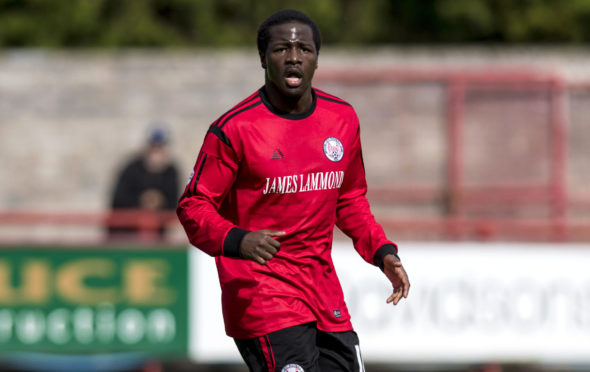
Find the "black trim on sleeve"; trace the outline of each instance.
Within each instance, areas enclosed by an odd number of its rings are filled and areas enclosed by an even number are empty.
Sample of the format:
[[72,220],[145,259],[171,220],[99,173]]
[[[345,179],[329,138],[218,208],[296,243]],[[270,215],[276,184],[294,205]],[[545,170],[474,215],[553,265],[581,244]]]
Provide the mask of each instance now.
[[229,139],[225,133],[224,133],[220,127],[216,126],[211,126],[208,131],[216,136],[224,143],[230,147],[233,148],[231,143]]
[[334,103],[338,103],[352,107],[352,105],[344,100],[338,97],[316,88],[312,89],[317,93],[318,97],[319,98],[326,99],[326,100],[334,102]]
[[220,122],[216,125],[220,128],[222,128],[226,125],[228,121],[237,115],[243,112],[251,109],[263,103],[261,102],[263,101],[259,101],[253,103],[238,110],[234,112],[230,115],[226,117]]
[[318,94],[318,98],[321,99],[332,102],[336,103],[341,104],[352,107],[353,106],[349,103],[341,100],[339,100]]
[[233,111],[242,108],[248,104],[259,98],[259,97],[258,93],[251,98],[235,106],[231,109],[229,110],[219,117],[217,121],[216,121],[211,125],[216,126],[221,122],[224,121],[227,116],[228,115]]
[[384,261],[383,263],[384,257],[388,254],[392,254],[396,256],[399,260],[399,256],[397,254],[397,249],[395,245],[391,244],[385,244],[378,249],[373,258],[373,261],[375,265],[379,267],[383,272],[384,270]]
[[193,195],[195,195],[197,191],[197,186],[206,161],[207,159],[207,154],[204,154],[201,164],[196,175],[195,174],[195,179],[193,184],[190,188],[192,196]]
[[231,119],[237,115],[243,112],[251,109],[263,103],[262,101],[258,101],[245,106],[246,104],[251,102],[258,98],[257,96],[251,99],[242,105],[240,109],[230,114],[231,110],[225,114],[219,119],[210,126],[208,132],[212,133],[220,139],[224,143],[233,149],[231,142],[225,133],[222,129],[227,123]]
[[250,231],[238,228],[239,227],[233,227],[228,233],[225,239],[223,246],[223,255],[226,257],[241,257],[240,252],[240,245],[243,238],[246,234],[250,232]]

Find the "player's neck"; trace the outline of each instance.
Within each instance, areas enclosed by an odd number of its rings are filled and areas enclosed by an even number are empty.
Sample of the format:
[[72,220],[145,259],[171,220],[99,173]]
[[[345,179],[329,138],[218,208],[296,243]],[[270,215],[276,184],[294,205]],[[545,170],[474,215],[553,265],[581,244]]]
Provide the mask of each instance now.
[[282,93],[273,85],[267,82],[265,85],[266,95],[269,102],[278,111],[290,114],[300,114],[306,112],[313,104],[313,96],[311,88],[306,90],[305,93],[300,96],[288,96]]

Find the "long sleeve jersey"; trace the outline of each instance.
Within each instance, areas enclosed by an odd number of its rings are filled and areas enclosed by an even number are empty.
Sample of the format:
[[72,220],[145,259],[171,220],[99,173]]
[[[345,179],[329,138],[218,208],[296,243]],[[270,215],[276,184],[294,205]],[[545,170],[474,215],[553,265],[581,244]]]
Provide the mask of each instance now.
[[[188,183],[179,202],[177,213],[191,243],[215,258],[222,290],[222,306],[226,332],[229,336],[242,339],[256,337],[288,327],[314,321],[319,329],[328,332],[351,331],[350,317],[331,257],[333,231],[335,224],[353,240],[355,249],[367,262],[379,266],[387,253],[397,253],[397,247],[387,239],[383,230],[371,214],[366,195],[366,183],[361,151],[359,124],[356,113],[349,103],[313,88],[313,104],[306,112],[299,114],[285,114],[272,107],[262,88],[224,114],[210,126]],[[285,231],[287,235],[278,238],[282,246],[278,253],[264,265],[240,258],[239,245],[246,232],[262,229]]]

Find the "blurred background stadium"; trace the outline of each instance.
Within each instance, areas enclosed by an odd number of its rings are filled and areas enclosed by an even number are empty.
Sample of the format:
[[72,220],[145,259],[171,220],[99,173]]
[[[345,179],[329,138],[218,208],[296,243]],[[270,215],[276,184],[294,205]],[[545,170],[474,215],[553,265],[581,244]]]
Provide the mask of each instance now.
[[[590,175],[590,49],[590,0],[320,0],[0,0],[0,371],[244,371],[232,342],[222,334],[213,261],[189,246],[171,210],[111,209],[118,172],[152,137],[154,122],[164,127],[169,150],[179,173],[179,189],[188,177],[207,128],[214,119],[264,83],[255,45],[256,26],[272,11],[290,6],[308,13],[319,24],[324,40],[314,85],[353,103],[360,117],[370,201],[376,217],[399,247],[412,281],[411,296],[396,309],[384,305],[389,290],[380,273],[356,257],[345,236],[337,233],[334,254],[369,371],[590,371]],[[112,227],[135,231],[115,238],[108,231]]]

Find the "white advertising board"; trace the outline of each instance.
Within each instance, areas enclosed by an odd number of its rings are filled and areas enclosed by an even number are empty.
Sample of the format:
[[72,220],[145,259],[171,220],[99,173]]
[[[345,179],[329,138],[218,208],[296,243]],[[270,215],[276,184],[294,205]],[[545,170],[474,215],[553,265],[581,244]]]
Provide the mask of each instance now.
[[[333,256],[356,331],[360,337],[364,361],[370,362],[409,363],[511,362],[538,363],[590,363],[590,245],[513,244],[497,243],[400,243],[400,255],[411,280],[410,296],[396,306],[386,304],[385,300],[391,292],[391,287],[380,270],[364,262],[349,243],[334,243]],[[221,312],[219,284],[213,259],[193,248],[191,256],[191,333],[190,352],[193,359],[203,362],[239,362],[240,358],[232,339],[225,336]]]

